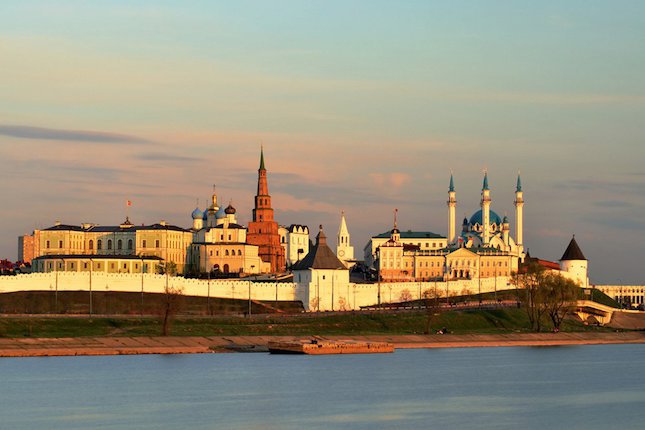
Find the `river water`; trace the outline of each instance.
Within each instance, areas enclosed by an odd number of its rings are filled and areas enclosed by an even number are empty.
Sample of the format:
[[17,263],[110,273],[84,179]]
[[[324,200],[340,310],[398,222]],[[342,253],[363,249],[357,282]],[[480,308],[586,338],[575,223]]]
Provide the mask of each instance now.
[[229,354],[22,358],[0,358],[0,429],[309,429],[471,428],[476,429],[645,428],[645,345],[600,345],[593,346],[434,349],[430,350],[399,350],[393,354],[328,356],[294,356],[259,354]]

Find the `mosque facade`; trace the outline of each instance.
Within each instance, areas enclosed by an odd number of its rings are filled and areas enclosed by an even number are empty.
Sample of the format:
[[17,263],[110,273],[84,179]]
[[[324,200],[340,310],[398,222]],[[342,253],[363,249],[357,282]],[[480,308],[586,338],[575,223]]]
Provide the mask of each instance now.
[[510,221],[507,217],[502,218],[491,209],[492,198],[489,184],[488,173],[484,174],[481,193],[480,209],[469,218],[463,220],[461,231],[457,234],[456,217],[457,199],[453,176],[451,174],[448,192],[448,237],[431,232],[400,231],[397,225],[395,210],[394,225],[391,231],[372,237],[364,249],[366,264],[377,270],[379,280],[395,282],[408,281],[425,281],[468,280],[480,278],[505,277],[516,271],[525,257],[523,243],[523,207],[524,203],[521,179],[518,174],[515,193],[515,236],[511,235]]

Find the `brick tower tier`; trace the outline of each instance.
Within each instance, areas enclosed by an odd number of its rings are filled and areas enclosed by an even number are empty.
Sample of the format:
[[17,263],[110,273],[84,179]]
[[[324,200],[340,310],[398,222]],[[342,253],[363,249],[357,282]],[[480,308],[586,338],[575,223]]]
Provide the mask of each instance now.
[[280,238],[278,230],[278,224],[274,219],[274,211],[271,205],[271,197],[269,194],[267,180],[267,173],[264,161],[263,150],[261,150],[260,165],[258,172],[258,180],[257,193],[255,197],[255,208],[253,209],[252,216],[253,221],[248,223],[247,243],[259,246],[259,257],[265,262],[270,263],[272,273],[277,273],[285,271],[285,258],[284,249],[280,243]]

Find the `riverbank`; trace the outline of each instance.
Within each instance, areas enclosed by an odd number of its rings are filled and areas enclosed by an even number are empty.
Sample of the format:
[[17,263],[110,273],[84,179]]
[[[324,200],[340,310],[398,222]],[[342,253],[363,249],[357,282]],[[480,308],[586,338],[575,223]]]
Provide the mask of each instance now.
[[[99,355],[168,354],[184,354],[226,352],[243,349],[251,349],[264,350],[270,340],[312,339],[304,336],[269,336],[159,337],[143,336],[141,337],[92,337],[70,338],[34,338],[0,339],[0,357],[86,356]],[[507,347],[514,346],[556,346],[573,345],[645,343],[645,332],[609,332],[599,333],[582,332],[578,333],[533,333],[448,335],[398,335],[386,336],[382,335],[360,336],[325,336],[330,340],[353,340],[387,342],[394,344],[396,349],[423,348]]]

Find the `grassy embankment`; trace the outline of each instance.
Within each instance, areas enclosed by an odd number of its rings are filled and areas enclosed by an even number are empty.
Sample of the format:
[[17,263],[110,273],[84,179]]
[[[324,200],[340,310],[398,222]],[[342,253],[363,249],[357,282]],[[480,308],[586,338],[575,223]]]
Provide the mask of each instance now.
[[[422,334],[425,328],[427,319],[426,313],[408,311],[397,313],[374,312],[370,313],[320,314],[242,317],[180,317],[173,322],[171,334],[177,336],[287,335],[317,335]],[[63,317],[48,318],[38,317],[0,317],[0,337],[69,337],[92,336],[158,336],[161,332],[160,318],[148,317],[115,317],[111,318]],[[450,332],[462,334],[479,334],[529,332],[526,315],[523,309],[506,308],[493,310],[448,311],[432,317],[431,333],[445,326]],[[605,329],[586,326],[574,321],[566,321],[562,331],[584,331]]]
[[[248,311],[248,302],[244,300],[210,299],[211,311],[214,316],[207,316],[206,298],[185,297],[180,311],[183,315],[176,317],[172,325],[171,334],[177,336],[287,335],[318,335],[423,334],[428,318],[426,311],[333,313],[327,314],[288,314],[256,315],[280,308],[288,312],[298,312],[299,306],[294,302],[274,303],[252,303],[252,318],[240,316],[225,316],[230,313],[241,314]],[[144,316],[138,316],[142,308],[140,295],[131,293],[94,293],[94,313],[121,313],[119,316],[89,318],[85,315],[61,316],[52,317],[32,315],[26,316],[6,316],[0,319],[0,337],[69,337],[92,336],[155,336],[161,334],[161,322],[158,315],[161,305],[161,295],[145,295],[144,300]],[[514,308],[501,308],[490,310],[471,310],[442,312],[433,316],[430,327],[431,333],[443,327],[454,333],[488,334],[495,333],[530,332],[525,310]],[[0,312],[48,313],[52,311],[52,294],[48,292],[0,294]],[[57,303],[59,311],[78,314],[86,312],[88,292],[59,293]],[[571,319],[563,324],[562,331],[608,330],[584,325]],[[515,290],[498,291],[497,299],[513,300],[516,296]],[[594,299],[608,303],[611,299],[594,291]],[[456,302],[463,300],[478,300],[477,294],[463,298],[451,298]],[[482,300],[491,300],[495,296],[491,293],[482,294]],[[547,322],[545,331],[550,330]]]

